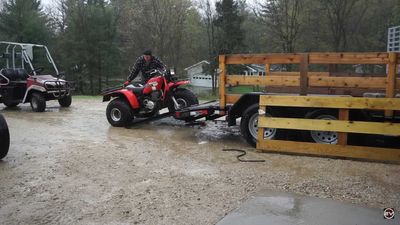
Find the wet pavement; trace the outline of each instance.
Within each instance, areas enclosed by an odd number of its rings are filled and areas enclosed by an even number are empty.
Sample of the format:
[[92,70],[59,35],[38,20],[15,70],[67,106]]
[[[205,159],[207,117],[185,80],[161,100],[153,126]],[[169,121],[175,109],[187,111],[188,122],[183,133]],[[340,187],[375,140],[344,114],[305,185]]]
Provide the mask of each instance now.
[[330,200],[304,196],[281,192],[265,191],[252,197],[235,210],[222,219],[217,225],[241,225],[245,224],[258,225],[345,225],[395,225],[400,224],[400,217],[395,215],[393,219],[385,219],[383,215],[383,209],[379,208],[373,208],[363,207],[351,204]]
[[[109,126],[105,114],[107,103],[102,103],[100,98],[74,98],[71,108],[60,109],[57,102],[49,102],[45,113],[33,113],[28,103],[13,109],[0,108],[8,123],[11,137],[10,153],[0,163],[0,224],[215,224],[248,199],[265,189],[289,192],[376,208],[393,207],[400,210],[400,165],[289,155],[256,153],[242,139],[237,127],[228,128],[224,123],[209,122],[202,126],[189,126],[170,118],[127,128],[117,128]],[[246,159],[264,159],[264,163],[239,163],[234,152],[222,152],[224,148],[249,149]]]

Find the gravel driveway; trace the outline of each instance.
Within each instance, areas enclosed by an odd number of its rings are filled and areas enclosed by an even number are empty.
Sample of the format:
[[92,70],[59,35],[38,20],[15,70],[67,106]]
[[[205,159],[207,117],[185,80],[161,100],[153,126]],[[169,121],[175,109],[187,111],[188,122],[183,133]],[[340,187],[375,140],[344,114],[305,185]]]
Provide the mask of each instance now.
[[239,163],[232,152],[222,152],[222,148],[233,148],[248,149],[237,128],[228,128],[222,123],[209,122],[204,126],[187,126],[172,119],[164,119],[160,121],[127,128],[114,128],[109,125],[105,116],[106,103],[102,103],[100,98],[74,98],[71,108],[59,109],[57,102],[48,102],[49,108],[43,113],[33,113],[28,104],[12,109],[0,108],[9,125],[11,137],[11,147],[8,156],[0,162],[0,224],[7,224],[215,224],[244,201],[259,191],[268,190],[286,191],[311,196],[334,199],[365,206],[381,208],[388,207],[400,208],[400,165],[312,157],[248,152],[247,158],[266,159],[265,163]]

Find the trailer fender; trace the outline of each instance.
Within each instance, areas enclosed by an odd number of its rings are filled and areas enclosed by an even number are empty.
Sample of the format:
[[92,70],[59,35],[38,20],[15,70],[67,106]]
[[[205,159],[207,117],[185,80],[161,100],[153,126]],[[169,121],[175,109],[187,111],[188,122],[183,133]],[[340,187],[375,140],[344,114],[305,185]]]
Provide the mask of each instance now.
[[136,96],[133,92],[126,89],[122,89],[103,96],[103,103],[104,101],[108,101],[113,97],[118,97],[126,99],[127,103],[128,102],[132,109],[136,109],[140,108],[140,106],[138,100]]
[[259,96],[263,94],[264,93],[253,92],[255,93],[249,93],[242,95],[236,103],[230,107],[227,118],[228,126],[232,126],[236,125],[236,119],[242,116],[243,113],[247,108],[256,103],[259,103]]

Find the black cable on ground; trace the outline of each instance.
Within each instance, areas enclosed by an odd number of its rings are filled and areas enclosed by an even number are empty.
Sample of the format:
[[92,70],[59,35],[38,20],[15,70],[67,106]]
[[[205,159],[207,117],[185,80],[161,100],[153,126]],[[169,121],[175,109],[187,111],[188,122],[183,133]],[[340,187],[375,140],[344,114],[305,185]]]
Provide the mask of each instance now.
[[222,151],[231,151],[238,152],[242,153],[236,156],[238,160],[238,161],[243,162],[265,162],[265,160],[250,160],[242,159],[240,158],[244,156],[248,153],[244,150],[238,149],[222,149]]

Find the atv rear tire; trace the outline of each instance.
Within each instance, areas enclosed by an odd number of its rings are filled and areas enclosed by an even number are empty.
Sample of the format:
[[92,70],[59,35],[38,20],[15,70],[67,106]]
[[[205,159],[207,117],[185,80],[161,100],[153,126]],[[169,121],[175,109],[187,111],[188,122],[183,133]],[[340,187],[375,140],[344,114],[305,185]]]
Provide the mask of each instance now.
[[129,125],[133,118],[132,112],[131,108],[125,100],[121,98],[116,98],[109,103],[107,107],[106,113],[107,119],[110,124],[115,127],[123,127]]
[[58,101],[61,107],[68,107],[70,106],[72,102],[72,98],[71,95],[66,95],[68,96],[64,96],[63,98],[58,99]]
[[[251,146],[256,147],[257,140],[258,136],[258,123],[259,105],[260,104],[256,103],[247,108],[242,115],[240,126],[240,131],[242,135],[245,139]],[[264,139],[268,139],[270,140],[277,139],[281,139],[285,137],[285,131],[281,129],[271,128],[265,128],[264,135]],[[267,109],[266,116],[272,117],[280,115],[278,110]]]
[[10,139],[8,127],[7,123],[3,116],[0,113],[0,160],[6,156],[8,152],[10,143]]
[[30,103],[33,111],[38,112],[43,112],[45,110],[46,106],[46,101],[43,93],[35,92],[31,94],[31,96]]
[[20,103],[16,102],[3,102],[4,105],[8,107],[15,107]]
[[[176,90],[173,95],[178,104],[180,109],[185,108],[190,106],[199,104],[199,102],[197,96],[191,91],[187,89],[183,88],[180,88]],[[170,112],[175,112],[176,110],[174,104],[174,102],[171,102],[170,106],[168,108]]]

